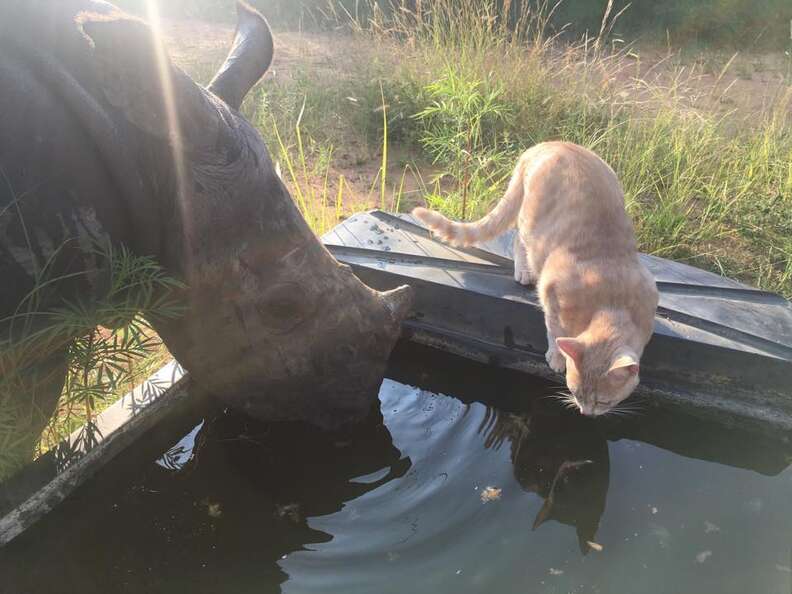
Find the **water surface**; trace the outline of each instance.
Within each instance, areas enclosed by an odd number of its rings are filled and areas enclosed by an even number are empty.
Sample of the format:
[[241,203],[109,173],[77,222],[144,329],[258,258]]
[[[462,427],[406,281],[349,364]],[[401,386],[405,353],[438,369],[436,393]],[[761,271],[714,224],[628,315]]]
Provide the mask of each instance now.
[[609,421],[591,420],[563,412],[547,396],[557,389],[545,382],[413,348],[396,355],[380,392],[380,410],[355,429],[326,435],[296,424],[265,425],[228,413],[207,413],[188,434],[168,436],[168,447],[145,441],[78,491],[68,502],[0,553],[0,592],[17,594],[102,593],[453,593],[648,593],[789,594],[792,590],[792,476],[788,445],[648,408],[641,416]]

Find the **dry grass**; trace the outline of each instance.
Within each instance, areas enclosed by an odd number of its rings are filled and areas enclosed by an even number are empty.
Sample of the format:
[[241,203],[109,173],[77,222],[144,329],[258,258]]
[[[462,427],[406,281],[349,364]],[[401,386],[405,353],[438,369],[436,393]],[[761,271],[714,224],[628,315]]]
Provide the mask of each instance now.
[[[299,174],[286,177],[305,215],[321,232],[347,213],[350,204],[358,209],[383,202],[407,208],[422,200],[454,216],[461,216],[463,200],[467,218],[481,215],[499,197],[516,156],[532,144],[550,139],[565,139],[591,147],[612,164],[621,178],[643,251],[692,263],[792,297],[792,148],[789,79],[782,73],[764,86],[760,105],[754,95],[738,94],[740,56],[714,61],[682,61],[678,52],[667,50],[647,61],[636,48],[613,44],[608,36],[615,14],[603,19],[601,36],[568,43],[545,35],[549,11],[521,14],[517,29],[507,29],[496,2],[459,3],[448,0],[423,1],[421,14],[403,10],[388,18],[373,9],[365,22],[340,11],[335,16],[350,34],[338,40],[344,52],[330,56],[320,67],[296,68],[262,84],[246,107],[284,163],[300,163]],[[472,147],[454,135],[483,116],[472,103],[504,116],[488,119],[485,132]],[[384,148],[400,155],[399,163],[386,162]],[[359,184],[348,181],[355,170],[368,173]],[[438,148],[456,143],[453,156]],[[386,190],[382,189],[381,171],[389,172]],[[434,108],[435,117],[415,117]],[[400,194],[404,178],[411,194]],[[338,153],[354,157],[339,164]],[[389,139],[384,140],[383,109]]]

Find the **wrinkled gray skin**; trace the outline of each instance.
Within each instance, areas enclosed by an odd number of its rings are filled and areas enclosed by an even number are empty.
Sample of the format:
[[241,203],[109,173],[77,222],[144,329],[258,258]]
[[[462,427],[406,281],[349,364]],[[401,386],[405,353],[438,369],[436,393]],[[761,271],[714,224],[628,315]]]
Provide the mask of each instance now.
[[[249,89],[266,71],[272,59],[272,37],[262,16],[240,4],[240,21],[232,52],[207,91],[166,60],[165,69],[171,79],[181,138],[171,131],[156,59],[158,46],[149,27],[102,2],[90,0],[2,0],[0,12],[0,318],[10,314],[33,283],[33,273],[59,246],[58,273],[91,270],[92,262],[79,247],[92,238],[107,237],[141,255],[153,255],[170,274],[185,281],[187,313],[178,319],[154,324],[172,353],[191,373],[194,389],[206,390],[235,407],[264,419],[300,419],[330,428],[363,417],[370,408],[411,298],[407,287],[383,295],[368,288],[329,255],[305,223],[275,171],[261,136],[236,110]],[[102,281],[97,274],[79,278],[58,297],[89,296]],[[37,404],[51,413],[58,389],[50,389]],[[59,361],[45,363],[57,376]]]

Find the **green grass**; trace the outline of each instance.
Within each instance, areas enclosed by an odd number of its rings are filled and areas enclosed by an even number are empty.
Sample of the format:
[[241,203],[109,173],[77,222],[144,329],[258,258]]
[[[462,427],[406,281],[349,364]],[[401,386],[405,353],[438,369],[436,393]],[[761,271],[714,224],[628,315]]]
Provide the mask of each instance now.
[[[290,131],[277,141],[281,161],[300,163],[301,180],[291,173],[287,180],[309,221],[322,231],[335,222],[324,215],[319,224],[313,206],[324,212],[326,201],[346,202],[332,157],[349,146],[358,147],[359,163],[380,162],[379,172],[388,171],[387,150],[400,153],[422,182],[418,196],[401,196],[397,178],[378,191],[406,209],[424,201],[456,218],[480,217],[499,198],[519,153],[537,142],[553,139],[570,140],[592,148],[614,167],[623,183],[629,211],[635,221],[642,251],[691,263],[792,297],[792,126],[789,118],[792,90],[779,94],[766,109],[747,118],[726,110],[722,82],[732,75],[728,61],[715,81],[702,81],[700,72],[685,64],[670,69],[661,79],[641,78],[633,52],[613,50],[604,37],[614,26],[609,20],[602,25],[603,37],[571,43],[548,37],[547,13],[520,13],[518,33],[502,25],[501,2],[456,3],[451,0],[425,0],[422,5],[432,18],[401,10],[396,18],[376,17],[364,22],[346,21],[352,35],[335,70],[309,70],[282,75],[259,86],[248,109],[267,139],[275,129]],[[310,194],[312,164],[320,162],[334,192],[332,199],[322,189],[319,200]]]

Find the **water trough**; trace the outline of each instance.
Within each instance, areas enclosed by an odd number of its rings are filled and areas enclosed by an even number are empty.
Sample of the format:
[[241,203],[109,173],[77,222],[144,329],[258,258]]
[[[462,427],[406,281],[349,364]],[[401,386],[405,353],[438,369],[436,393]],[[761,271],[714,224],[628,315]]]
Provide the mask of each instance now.
[[[652,395],[652,402],[753,429],[792,429],[792,304],[781,297],[681,263],[647,255],[640,256],[656,278],[661,297],[653,335],[642,361],[642,393]],[[337,259],[351,266],[364,282],[380,290],[408,283],[416,289],[415,315],[405,323],[405,334],[410,340],[482,362],[548,377],[555,376],[543,360],[547,346],[543,318],[535,291],[513,281],[512,232],[470,249],[455,249],[436,240],[411,215],[395,215],[377,210],[352,216],[323,236],[324,243]]]
[[[696,458],[721,460],[726,455],[730,465],[743,466],[740,447],[724,453],[722,445],[728,440],[704,438],[690,415],[674,417],[675,410],[707,418],[706,426],[760,431],[776,444],[788,444],[792,420],[792,305],[783,298],[695,268],[651,256],[642,256],[657,279],[661,295],[654,336],[642,362],[642,392],[650,396],[647,402],[669,410],[658,412],[662,427],[652,427],[651,434],[631,434],[622,426],[616,439],[627,436]],[[558,380],[543,360],[546,347],[543,317],[533,290],[513,282],[510,234],[468,250],[455,249],[436,241],[410,216],[374,211],[355,215],[326,234],[323,239],[329,250],[372,287],[385,290],[406,283],[416,288],[415,314],[404,324],[404,338],[397,351],[405,354],[428,347],[483,363]],[[122,453],[148,443],[155,449],[191,424],[205,405],[189,395],[189,378],[174,361],[102,414],[94,425],[81,428],[62,445],[0,485],[0,548],[21,534]],[[786,468],[788,447],[763,447],[763,451],[778,454],[761,462],[760,472],[775,474]],[[432,361],[431,355],[415,355],[408,360]],[[398,376],[399,357],[395,357],[390,370]],[[431,377],[431,362],[420,377]],[[679,434],[691,437],[680,447]],[[647,427],[646,420],[635,427]]]

